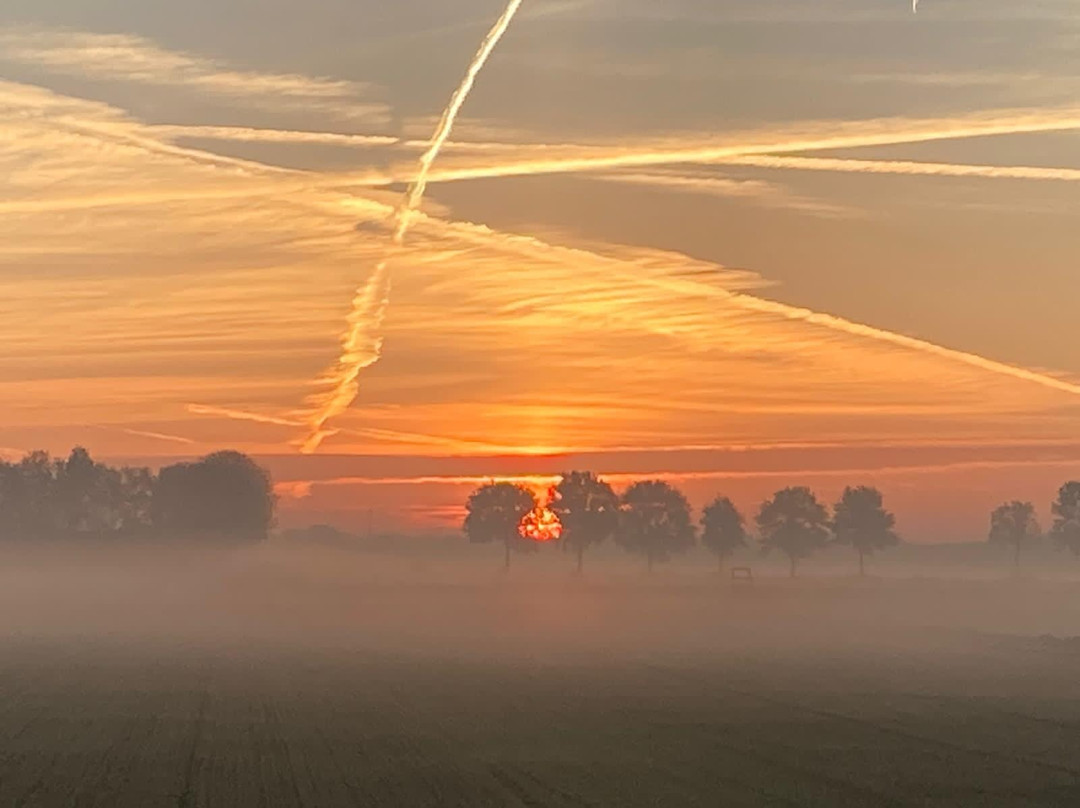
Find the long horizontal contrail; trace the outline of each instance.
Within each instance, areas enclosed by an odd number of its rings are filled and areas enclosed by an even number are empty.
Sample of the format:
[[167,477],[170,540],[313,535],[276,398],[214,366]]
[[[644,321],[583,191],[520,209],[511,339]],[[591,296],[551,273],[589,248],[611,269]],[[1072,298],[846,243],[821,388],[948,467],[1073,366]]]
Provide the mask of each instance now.
[[782,169],[829,172],[985,178],[990,179],[1009,179],[1080,182],[1080,169],[1050,167],[977,165],[893,160],[876,160],[758,155],[751,155],[712,161],[717,164]]
[[[293,130],[255,127],[160,124],[147,127],[149,131],[169,140],[190,139],[239,142],[292,144],[301,145],[308,144],[360,148],[393,146],[410,149],[427,149],[430,145],[430,140],[404,139],[395,136],[310,130]],[[546,146],[542,144],[515,144],[495,142],[448,141],[442,147],[443,151],[451,150],[470,151],[508,151],[525,145],[538,149],[549,148],[556,149],[564,146]]]
[[[704,145],[677,147],[608,149],[587,147],[582,155],[517,161],[433,171],[428,178],[428,182],[442,182],[555,174],[581,173],[630,167],[717,162],[739,157],[910,144],[955,139],[1079,130],[1080,126],[1080,111],[1071,109],[1055,115],[1030,114],[1002,117],[974,117],[961,119],[916,121],[903,128],[899,121],[886,119],[859,124],[864,131],[849,133],[780,137],[755,143]],[[356,177],[357,185],[372,185],[371,176]],[[350,182],[347,173],[338,180],[344,186]],[[403,180],[396,176],[377,184]]]
[[[865,174],[1071,182],[1080,181],[1080,169],[1059,167],[1005,166],[890,160],[874,160],[847,158],[827,158],[750,154],[710,160],[710,164],[753,167],[770,169]],[[288,193],[328,190],[346,185],[331,174],[306,176],[296,172],[288,178],[282,177],[264,185],[239,185],[235,187],[178,188],[114,194],[89,194],[73,197],[23,199],[0,201],[0,213],[23,213],[54,212],[104,207],[136,207],[177,202],[255,198]],[[373,187],[390,184],[390,177],[377,177],[364,184]],[[440,181],[437,174],[431,181]],[[386,206],[387,214],[393,209]]]
[[[734,305],[788,319],[802,321],[838,331],[948,358],[987,371],[1008,376],[1071,394],[1080,394],[1080,385],[1052,376],[888,331],[749,295],[735,293],[695,283],[692,288],[682,287],[681,291],[700,294],[706,289],[725,298]],[[1063,130],[1080,128],[1080,119],[1060,114],[1047,120],[1040,120],[1035,116],[1019,116],[1007,120],[1000,118],[931,130],[896,131],[842,136],[846,146],[914,142],[952,137],[968,137],[1012,133]],[[495,243],[505,249],[531,252],[550,259],[554,253],[568,259],[611,260],[589,252],[555,247],[533,239],[503,235],[482,226],[438,222],[424,218],[439,227],[442,233],[490,245]],[[840,147],[838,138],[740,147],[723,147],[728,157],[749,157],[747,150],[793,151],[810,149],[811,141],[819,148]],[[699,160],[703,154],[717,154],[715,149],[628,155],[639,164]],[[321,182],[339,184],[339,180],[321,175],[312,178],[314,186]],[[184,156],[199,159],[210,156],[195,150],[186,150]],[[587,161],[579,170],[594,170],[595,163]],[[605,159],[618,161],[626,156],[615,155]],[[510,172],[513,167],[503,167],[503,172]],[[743,154],[729,154],[740,150]]]
[[[878,119],[841,126],[863,130],[836,134],[829,131],[807,135],[777,133],[756,140],[748,133],[746,143],[690,143],[684,146],[650,145],[610,147],[569,143],[477,143],[446,140],[441,149],[499,152],[525,151],[556,156],[434,171],[428,173],[427,182],[446,182],[476,179],[609,170],[618,168],[695,163],[741,164],[779,167],[814,169],[813,165],[780,164],[775,155],[831,149],[858,148],[1017,134],[1080,130],[1080,109],[1068,108],[1052,112],[1023,110],[945,119]],[[415,148],[427,145],[420,141],[402,141],[385,136],[234,127],[160,126],[149,128],[166,136],[183,136],[288,143],[320,143],[357,146],[390,145]],[[1034,179],[1073,179],[1069,169],[1022,167],[988,167],[957,164],[957,168],[925,169],[926,174]],[[416,173],[311,175],[312,183],[374,187],[415,180]],[[895,165],[897,171],[877,173],[923,173],[921,167],[939,164],[898,161],[851,161],[853,165],[864,162],[867,173],[875,166]],[[841,159],[830,158],[833,170],[843,170]],[[198,155],[198,151],[187,149],[184,156]],[[251,161],[243,161],[246,168],[255,164]]]
[[358,134],[248,127],[226,126],[158,124],[147,127],[151,132],[169,140],[180,138],[246,142],[311,144],[358,147],[398,145],[402,139],[392,136]]

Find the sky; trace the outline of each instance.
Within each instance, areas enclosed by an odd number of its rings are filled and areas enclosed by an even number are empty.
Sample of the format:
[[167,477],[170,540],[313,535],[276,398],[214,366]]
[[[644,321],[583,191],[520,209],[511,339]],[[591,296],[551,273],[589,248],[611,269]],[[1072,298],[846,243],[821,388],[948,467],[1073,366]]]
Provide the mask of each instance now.
[[[1006,499],[1033,499],[1044,513],[1059,484],[1080,475],[1080,351],[1076,341],[1080,192],[1080,13],[1074,0],[923,0],[916,15],[907,0],[527,0],[475,85],[404,246],[391,248],[394,212],[446,103],[503,4],[502,0],[190,0],[6,0],[0,11],[0,450],[10,457],[38,447],[62,454],[78,443],[102,458],[156,465],[229,447],[252,453],[278,480],[283,522],[422,531],[455,527],[469,489],[488,478],[511,477],[541,488],[563,469],[594,468],[618,484],[657,475],[685,488],[695,506],[724,493],[750,513],[770,490],[808,484],[830,501],[848,484],[880,485],[911,541],[983,539],[990,508]],[[366,340],[356,399],[313,454],[300,452],[338,362],[350,315]],[[389,265],[388,300],[366,286],[381,260]]]

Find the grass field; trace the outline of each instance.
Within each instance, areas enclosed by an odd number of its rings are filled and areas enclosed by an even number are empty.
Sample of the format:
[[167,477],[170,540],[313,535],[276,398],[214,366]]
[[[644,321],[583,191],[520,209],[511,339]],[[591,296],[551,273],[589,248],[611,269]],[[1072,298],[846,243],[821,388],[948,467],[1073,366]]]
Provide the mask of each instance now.
[[[446,584],[349,585],[347,573],[323,580],[240,565],[208,581],[205,570],[174,573],[187,582],[167,590],[128,569],[129,590],[89,573],[81,590],[35,587],[27,569],[0,579],[0,806],[176,806],[550,806],[809,805],[832,806],[1080,805],[1080,643],[1040,635],[1042,613],[1056,627],[1075,618],[1076,589],[1004,582],[963,586],[940,582],[767,582],[735,591],[712,582],[668,580],[641,583],[493,581]],[[988,629],[1010,612],[1020,621],[997,633]]]

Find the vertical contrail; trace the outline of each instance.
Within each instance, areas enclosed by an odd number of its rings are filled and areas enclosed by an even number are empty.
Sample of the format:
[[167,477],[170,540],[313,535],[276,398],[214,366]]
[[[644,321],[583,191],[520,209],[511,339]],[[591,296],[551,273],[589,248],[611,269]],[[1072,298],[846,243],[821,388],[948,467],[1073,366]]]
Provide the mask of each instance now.
[[[358,290],[349,319],[348,330],[342,340],[342,354],[327,378],[332,390],[322,399],[308,424],[309,431],[300,451],[313,454],[325,438],[334,433],[326,427],[329,421],[347,410],[357,396],[359,373],[379,360],[382,346],[382,326],[389,301],[391,284],[388,257],[378,264],[372,277],[365,286]],[[420,157],[418,174],[396,212],[391,251],[402,245],[425,194],[431,169],[452,132],[456,120],[474,85],[477,78],[521,7],[523,0],[510,0],[505,10],[485,38],[470,65],[463,80],[444,111],[427,150]]]

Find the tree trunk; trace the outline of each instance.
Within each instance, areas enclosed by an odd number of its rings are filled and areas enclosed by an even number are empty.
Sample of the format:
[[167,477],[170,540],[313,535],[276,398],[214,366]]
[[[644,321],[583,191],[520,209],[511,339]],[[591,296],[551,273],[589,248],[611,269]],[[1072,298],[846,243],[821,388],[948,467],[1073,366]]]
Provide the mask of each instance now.
[[653,555],[650,551],[647,555],[647,568],[650,575],[653,573],[654,561]]
[[577,548],[577,574],[582,576],[583,572],[583,566],[584,546],[579,544]]
[[796,578],[796,573],[797,561],[795,555],[790,555],[789,558],[790,563],[789,576],[791,578]]
[[509,542],[505,542],[504,545],[505,552],[504,561],[504,571],[509,572],[511,564],[511,550]]
[[860,577],[865,577],[865,567],[864,562],[865,554],[863,550],[859,548],[858,552],[859,560],[859,573]]
[[1015,545],[1014,564],[1014,576],[1019,576],[1020,570],[1021,542],[1017,541]]
[[725,569],[725,557],[722,553],[718,553],[718,574],[722,577]]

